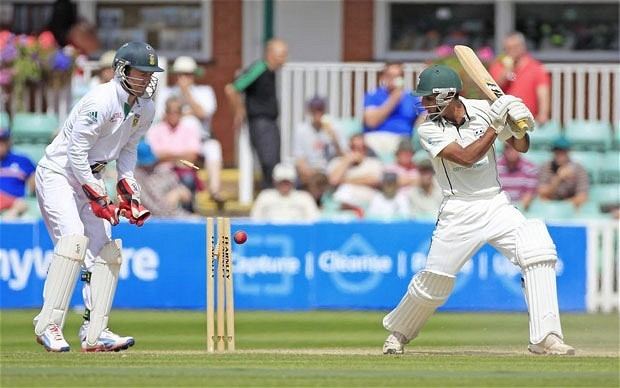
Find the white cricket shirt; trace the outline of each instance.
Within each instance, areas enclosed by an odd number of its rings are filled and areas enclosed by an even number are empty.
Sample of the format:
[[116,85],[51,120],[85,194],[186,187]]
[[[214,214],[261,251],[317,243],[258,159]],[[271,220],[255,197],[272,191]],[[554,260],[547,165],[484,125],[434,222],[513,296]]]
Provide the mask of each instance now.
[[474,197],[479,196],[487,196],[499,193],[501,187],[498,174],[494,146],[478,161],[469,167],[463,166],[436,156],[450,143],[455,142],[464,148],[482,136],[490,126],[491,120],[489,115],[490,105],[486,100],[476,100],[459,97],[465,107],[466,115],[464,124],[458,128],[454,125],[441,118],[435,121],[428,119],[418,128],[422,147],[430,154],[435,172],[435,177],[441,187],[444,196]]
[[46,147],[45,154],[38,165],[62,174],[68,177],[72,175],[82,184],[98,182],[91,171],[90,166],[98,162],[105,163],[116,160],[118,178],[132,178],[137,158],[136,146],[151,125],[154,115],[154,105],[151,99],[138,98],[127,114],[125,114],[125,105],[129,96],[116,78],[109,82],[99,85],[86,94],[73,108],[55,139]]

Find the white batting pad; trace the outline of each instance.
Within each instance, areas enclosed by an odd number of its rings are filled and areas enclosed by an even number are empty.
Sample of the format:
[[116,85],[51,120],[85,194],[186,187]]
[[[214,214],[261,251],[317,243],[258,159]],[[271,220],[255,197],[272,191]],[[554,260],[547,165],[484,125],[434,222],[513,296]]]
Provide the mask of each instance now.
[[90,314],[90,322],[86,340],[88,346],[95,346],[101,333],[107,326],[109,315],[118,281],[118,276],[122,259],[122,241],[118,239],[109,242],[103,246],[99,254],[95,259],[95,263],[91,271],[90,291],[91,295],[91,299],[90,303],[92,308]]
[[48,325],[54,323],[63,327],[68,305],[74,289],[77,276],[86,253],[88,242],[88,238],[81,235],[68,235],[60,238],[55,247],[53,257],[49,267],[43,293],[44,302],[42,310],[35,319],[35,331],[36,335],[42,335]]
[[397,307],[384,317],[383,322],[384,327],[391,332],[395,331],[404,335],[409,341],[415,338],[428,319],[438,307],[442,305],[451,293],[455,282],[455,276],[433,271],[424,270],[417,273],[412,279],[409,285],[408,290]]
[[524,279],[525,295],[529,313],[530,343],[537,344],[543,341],[548,334],[554,333],[563,339],[557,297],[555,265],[557,258],[556,248],[549,234],[545,224],[540,220],[532,219],[527,221],[517,230],[516,247],[516,253],[517,259],[522,269]]
[[537,344],[543,341],[547,335],[554,333],[563,339],[563,335],[561,325],[557,297],[555,265],[553,261],[545,263],[539,263],[525,268],[524,271],[525,292],[529,313],[530,343]]
[[516,253],[517,259],[522,269],[530,265],[537,263],[551,261],[555,263],[557,259],[556,247],[551,238],[544,222],[538,219],[527,219],[517,232],[516,241]]

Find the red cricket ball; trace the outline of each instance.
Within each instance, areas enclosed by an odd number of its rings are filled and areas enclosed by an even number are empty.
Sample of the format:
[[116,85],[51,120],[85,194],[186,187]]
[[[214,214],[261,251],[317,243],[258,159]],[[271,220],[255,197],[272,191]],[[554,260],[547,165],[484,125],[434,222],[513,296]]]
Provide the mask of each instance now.
[[244,244],[247,240],[247,234],[245,231],[241,230],[240,230],[236,232],[235,231],[234,237],[233,235],[234,241],[238,244]]

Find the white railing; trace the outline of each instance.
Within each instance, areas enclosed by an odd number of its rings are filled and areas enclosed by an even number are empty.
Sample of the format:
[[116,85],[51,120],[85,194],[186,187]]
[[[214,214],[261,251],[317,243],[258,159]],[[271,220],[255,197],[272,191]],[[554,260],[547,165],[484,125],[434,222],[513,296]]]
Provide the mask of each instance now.
[[[291,155],[292,132],[295,126],[304,119],[305,101],[315,95],[327,97],[329,114],[336,117],[354,117],[361,120],[363,112],[363,100],[365,92],[376,89],[379,70],[384,66],[380,63],[336,63],[304,62],[304,63],[287,63],[281,71],[280,94],[280,125],[282,133],[282,156],[284,160]],[[620,70],[619,64],[559,63],[545,64],[551,76],[551,113],[552,119],[564,124],[572,120],[597,120],[614,123],[618,123],[620,116]],[[407,63],[404,67],[406,87],[412,89],[416,84],[418,75],[427,65],[423,63]]]
[[587,221],[587,263],[586,268],[587,272],[586,287],[586,306],[588,312],[610,312],[619,310],[619,283],[620,279],[619,242],[619,223],[615,220],[607,220],[603,221]]

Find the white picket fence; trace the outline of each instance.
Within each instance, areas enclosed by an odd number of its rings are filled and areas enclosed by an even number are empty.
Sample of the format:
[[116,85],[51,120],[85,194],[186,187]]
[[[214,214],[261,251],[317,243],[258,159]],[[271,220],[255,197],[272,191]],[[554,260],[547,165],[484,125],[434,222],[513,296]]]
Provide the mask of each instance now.
[[[280,94],[280,125],[282,133],[282,158],[286,158],[291,155],[292,133],[295,125],[304,120],[305,101],[316,95],[328,98],[328,113],[335,117],[353,117],[362,120],[364,93],[376,89],[379,72],[384,66],[380,63],[334,63],[304,62],[304,63],[287,63],[281,71]],[[553,120],[564,124],[573,120],[598,120],[617,124],[620,119],[620,66],[616,64],[566,63],[551,63],[545,65],[550,73],[551,83],[551,115]],[[408,63],[404,65],[405,84],[408,89],[414,88],[419,74],[427,65],[423,63]]]
[[586,268],[587,272],[586,287],[586,305],[588,312],[606,312],[619,311],[619,287],[620,275],[619,246],[620,242],[619,229],[619,222],[615,220],[587,221],[587,263]]

